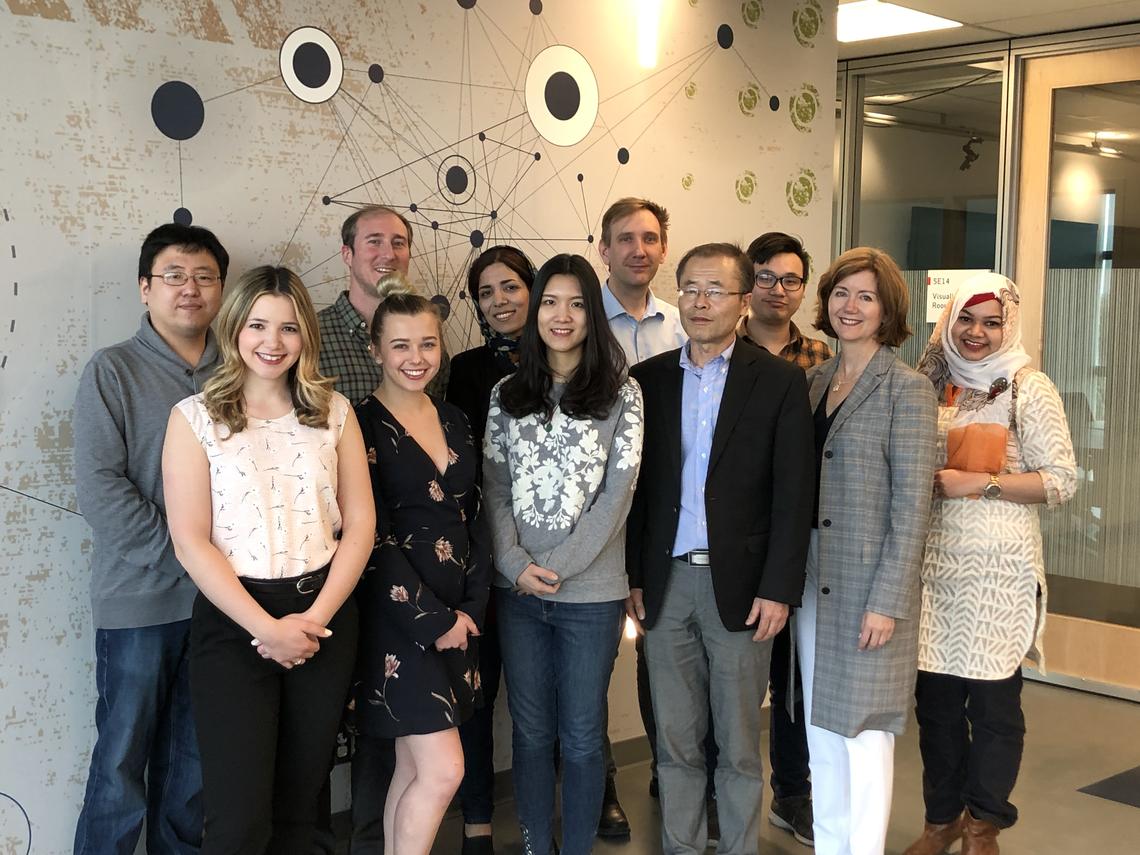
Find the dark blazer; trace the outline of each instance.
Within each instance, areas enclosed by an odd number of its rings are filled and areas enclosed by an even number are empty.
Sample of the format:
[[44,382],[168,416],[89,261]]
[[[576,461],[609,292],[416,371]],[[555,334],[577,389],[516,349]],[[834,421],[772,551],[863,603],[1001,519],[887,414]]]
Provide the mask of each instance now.
[[[733,351],[713,437],[705,490],[711,569],[715,596],[721,620],[728,631],[743,631],[754,597],[798,606],[803,590],[815,479],[813,426],[804,371],[738,338]],[[682,374],[679,348],[634,365],[630,372],[642,387],[644,398],[644,439],[642,465],[627,528],[627,565],[631,587],[643,589],[646,628],[654,626],[668,582],[680,510],[682,455],[681,434]]]

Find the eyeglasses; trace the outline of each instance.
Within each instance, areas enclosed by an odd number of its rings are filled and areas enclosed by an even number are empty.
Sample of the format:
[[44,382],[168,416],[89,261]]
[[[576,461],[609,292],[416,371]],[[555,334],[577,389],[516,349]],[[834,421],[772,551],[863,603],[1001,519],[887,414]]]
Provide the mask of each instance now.
[[711,302],[718,302],[732,295],[740,295],[746,293],[741,291],[731,291],[716,287],[706,288],[687,287],[678,289],[678,300],[684,300],[691,301],[696,300],[699,296],[703,296]]
[[765,289],[771,289],[778,283],[782,286],[785,291],[790,292],[798,291],[804,286],[805,280],[801,277],[794,274],[788,274],[780,276],[768,271],[762,271],[755,274],[754,281],[756,286]]
[[182,271],[168,271],[163,273],[147,275],[147,279],[160,278],[168,285],[178,287],[185,286],[191,277],[199,287],[211,287],[221,282],[221,277],[214,274],[202,273],[188,274]]

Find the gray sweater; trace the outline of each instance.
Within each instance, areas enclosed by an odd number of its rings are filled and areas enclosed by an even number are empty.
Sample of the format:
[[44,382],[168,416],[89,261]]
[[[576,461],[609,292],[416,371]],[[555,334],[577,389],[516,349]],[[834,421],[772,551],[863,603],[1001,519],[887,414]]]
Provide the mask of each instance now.
[[91,591],[94,625],[102,629],[132,628],[169,623],[189,618],[197,588],[176,559],[166,523],[160,460],[167,422],[174,403],[198,392],[218,362],[218,348],[211,332],[207,333],[206,347],[197,367],[185,363],[154,330],[145,312],[135,337],[97,352],[86,365],[77,393],[74,412],[76,493],[80,509],[93,531],[94,549],[91,564]]
[[[627,378],[607,419],[575,420],[556,408],[549,424],[538,414],[515,419],[501,409],[498,384],[491,393],[484,452],[484,504],[493,534],[497,587],[512,587],[521,573],[531,562],[558,573],[562,583],[557,593],[543,597],[556,602],[607,602],[628,596],[624,549],[626,521],[638,475],[642,446],[642,394],[637,382]],[[554,384],[552,398],[559,401],[565,386]]]

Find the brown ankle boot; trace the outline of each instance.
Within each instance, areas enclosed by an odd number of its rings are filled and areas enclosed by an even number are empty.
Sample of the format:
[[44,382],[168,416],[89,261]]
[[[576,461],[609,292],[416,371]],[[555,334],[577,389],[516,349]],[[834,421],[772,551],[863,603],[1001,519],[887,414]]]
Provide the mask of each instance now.
[[967,811],[965,815],[965,823],[962,837],[963,841],[962,855],[999,855],[999,847],[996,839],[1001,829],[988,821],[976,819]]
[[961,837],[963,833],[965,813],[949,823],[937,824],[925,823],[922,835],[904,851],[904,855],[943,855],[949,846]]

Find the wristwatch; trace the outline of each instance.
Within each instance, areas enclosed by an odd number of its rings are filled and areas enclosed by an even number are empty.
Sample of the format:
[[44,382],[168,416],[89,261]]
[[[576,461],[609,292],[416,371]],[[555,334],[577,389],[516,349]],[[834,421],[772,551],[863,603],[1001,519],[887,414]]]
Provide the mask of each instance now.
[[982,491],[982,496],[986,499],[1000,499],[1002,495],[1002,489],[997,475],[992,473],[989,477],[989,482]]

